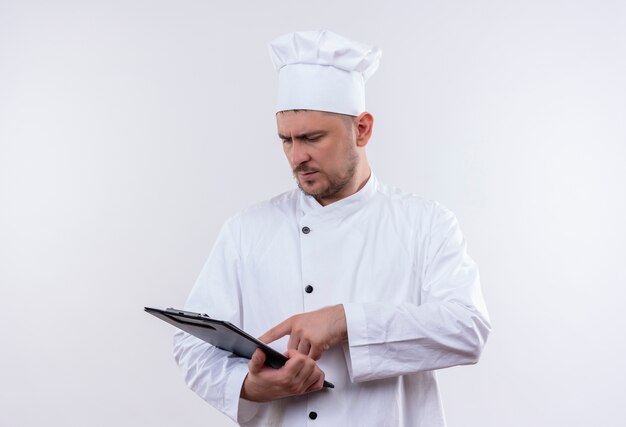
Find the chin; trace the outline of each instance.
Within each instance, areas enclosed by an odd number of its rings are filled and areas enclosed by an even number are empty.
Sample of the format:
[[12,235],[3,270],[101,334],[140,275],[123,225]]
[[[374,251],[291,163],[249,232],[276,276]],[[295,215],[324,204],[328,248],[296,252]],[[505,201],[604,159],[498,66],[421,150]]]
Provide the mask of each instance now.
[[324,191],[323,185],[316,181],[307,181],[303,182],[299,182],[299,186],[302,191],[307,195],[316,197],[319,194]]

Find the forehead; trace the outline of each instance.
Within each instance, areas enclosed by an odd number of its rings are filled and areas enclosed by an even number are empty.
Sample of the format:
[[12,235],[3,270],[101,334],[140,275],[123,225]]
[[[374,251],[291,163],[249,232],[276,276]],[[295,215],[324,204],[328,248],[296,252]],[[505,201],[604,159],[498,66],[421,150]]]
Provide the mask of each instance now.
[[336,114],[318,111],[307,110],[305,111],[286,111],[277,113],[276,116],[278,133],[283,135],[293,133],[300,134],[315,131],[325,130],[329,131],[342,124],[341,118]]

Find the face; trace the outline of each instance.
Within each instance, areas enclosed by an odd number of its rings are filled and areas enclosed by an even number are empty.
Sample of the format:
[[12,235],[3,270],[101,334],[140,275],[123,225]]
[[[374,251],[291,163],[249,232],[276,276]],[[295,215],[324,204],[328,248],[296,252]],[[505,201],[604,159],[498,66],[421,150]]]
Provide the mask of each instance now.
[[359,160],[351,118],[347,116],[316,111],[285,111],[277,114],[277,121],[278,133],[282,141],[284,151],[299,187],[305,194],[313,196],[323,205],[336,201],[353,193],[349,190],[354,186],[355,174]]

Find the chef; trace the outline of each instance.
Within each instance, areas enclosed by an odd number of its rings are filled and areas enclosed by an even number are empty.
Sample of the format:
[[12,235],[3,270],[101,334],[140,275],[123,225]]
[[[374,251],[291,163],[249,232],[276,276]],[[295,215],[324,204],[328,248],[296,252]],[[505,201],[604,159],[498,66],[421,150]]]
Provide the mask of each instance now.
[[[454,214],[438,203],[382,184],[369,167],[366,151],[373,130],[374,118],[365,110],[364,83],[378,68],[381,50],[345,38],[326,30],[285,34],[270,43],[270,53],[278,74],[277,130],[285,154],[299,187],[234,215],[223,226],[184,308],[232,322],[290,357],[280,370],[263,366],[264,354],[258,349],[251,361],[237,357],[180,331],[175,337],[174,354],[189,387],[205,400],[242,426],[445,426],[435,373],[437,369],[477,362],[491,328],[481,292],[477,267],[466,251],[466,245]],[[335,384],[334,390],[323,386],[325,379]]]

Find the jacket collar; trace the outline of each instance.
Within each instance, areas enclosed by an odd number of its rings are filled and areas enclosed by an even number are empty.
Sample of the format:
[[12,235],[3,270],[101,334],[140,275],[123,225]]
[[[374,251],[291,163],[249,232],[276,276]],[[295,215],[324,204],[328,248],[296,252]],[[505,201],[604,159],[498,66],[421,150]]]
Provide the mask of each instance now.
[[322,206],[314,197],[306,195],[300,190],[300,204],[303,215],[312,215],[326,218],[330,217],[345,216],[359,209],[370,200],[370,199],[377,191],[379,184],[373,172],[371,172],[367,182],[359,191],[347,197],[330,204],[326,206]]

